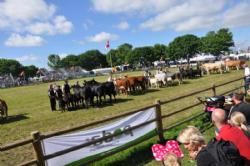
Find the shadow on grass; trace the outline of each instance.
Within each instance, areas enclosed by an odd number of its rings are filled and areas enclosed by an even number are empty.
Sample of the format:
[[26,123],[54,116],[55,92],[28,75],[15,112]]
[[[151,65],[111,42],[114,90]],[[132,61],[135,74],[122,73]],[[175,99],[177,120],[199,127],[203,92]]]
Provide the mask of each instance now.
[[114,99],[112,103],[109,102],[109,99],[106,100],[108,101],[104,104],[96,106],[95,107],[99,108],[103,108],[108,106],[112,106],[117,104],[127,102],[135,99],[127,98],[117,98],[115,102]]
[[8,116],[7,120],[6,118],[0,118],[0,124],[5,124],[14,122],[27,119],[29,118],[26,116],[28,114],[21,114],[19,115],[14,115]]
[[110,166],[142,166],[154,160],[153,157],[152,153],[151,148],[153,144],[151,143],[150,143],[143,146],[136,148],[130,152],[128,156],[125,156],[127,157],[116,161],[113,161],[106,163]]
[[137,96],[144,95],[148,93],[152,93],[160,91],[160,89],[146,89],[148,90],[140,91],[136,91],[129,95],[133,96]]
[[117,104],[122,103],[133,100],[134,99],[128,98],[116,98],[116,101],[112,100],[112,103],[109,102],[109,98],[107,98],[107,102],[102,104],[103,105],[96,105],[96,104],[95,102],[95,106],[90,106],[87,108],[83,106],[78,106],[75,108],[71,107],[67,110],[70,111],[76,111],[84,109],[84,110],[88,110],[90,108],[103,108],[108,106],[112,106]]

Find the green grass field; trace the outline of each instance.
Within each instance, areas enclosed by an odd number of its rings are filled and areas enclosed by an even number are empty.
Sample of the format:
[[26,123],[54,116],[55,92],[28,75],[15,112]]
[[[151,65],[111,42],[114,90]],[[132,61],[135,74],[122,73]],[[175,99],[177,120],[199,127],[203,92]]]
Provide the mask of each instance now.
[[[183,85],[179,86],[173,86],[157,89],[149,89],[146,93],[133,95],[129,96],[121,95],[117,97],[118,99],[117,103],[99,108],[80,109],[80,110],[62,113],[58,111],[54,112],[50,111],[49,101],[47,91],[49,84],[50,83],[5,89],[0,89],[0,97],[6,101],[9,107],[9,114],[10,118],[6,121],[0,120],[0,145],[1,145],[25,138],[29,137],[31,132],[36,130],[44,133],[63,129],[99,120],[122,113],[134,110],[143,106],[151,104],[157,99],[164,100],[170,99],[181,95],[209,87],[214,83],[218,84],[232,80],[243,76],[243,70],[240,71],[232,71],[223,75],[215,74],[197,79],[189,80],[185,80]],[[33,158],[31,145],[27,145],[16,149],[0,153],[0,165],[2,166],[15,165]],[[200,96],[211,96],[213,92],[209,91],[204,93],[187,98],[162,106],[163,114],[169,113],[198,101],[195,97]],[[137,160],[137,152],[131,153],[136,155],[130,155],[125,152],[121,152],[113,157],[111,161],[108,159],[105,161],[94,164],[97,165],[126,165],[127,159],[132,160]],[[201,105],[178,114],[163,121],[165,127],[188,117],[203,110]],[[242,85],[242,80],[217,89],[217,94]],[[146,149],[148,157],[145,161],[140,163],[136,162],[136,165],[158,165],[158,163],[153,161],[152,157],[148,149]],[[105,81],[108,77],[106,76],[95,77],[97,81]],[[132,72],[127,75],[142,75],[142,72]],[[156,144],[156,138],[152,138],[151,142]],[[58,84],[63,85],[63,82],[55,82]],[[140,151],[140,145],[135,148]],[[193,163],[185,162],[189,165],[193,165]],[[71,80],[70,83],[73,83],[77,80]],[[145,149],[142,148],[142,152],[144,153]],[[83,78],[78,80],[82,82]],[[116,159],[121,162],[115,162]],[[121,164],[122,160],[125,163]]]

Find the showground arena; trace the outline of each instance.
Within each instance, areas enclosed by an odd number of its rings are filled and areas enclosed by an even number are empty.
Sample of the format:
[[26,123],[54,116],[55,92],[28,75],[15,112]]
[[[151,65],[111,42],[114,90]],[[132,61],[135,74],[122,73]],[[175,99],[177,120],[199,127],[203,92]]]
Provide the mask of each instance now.
[[[7,89],[2,89],[0,97],[5,99],[7,101],[9,108],[9,118],[6,120],[1,120],[1,125],[0,144],[2,145],[26,138],[30,137],[30,133],[33,131],[39,131],[44,134],[45,133],[77,126],[100,120],[137,109],[154,103],[157,98],[164,101],[193,92],[208,88],[215,84],[215,85],[230,81],[239,78],[243,76],[243,70],[238,71],[231,71],[227,73],[219,74],[206,75],[200,78],[194,79],[186,79],[182,85],[178,86],[170,86],[157,89],[153,87],[142,93],[137,93],[129,96],[121,95],[117,96],[117,101],[111,105],[107,104],[100,107],[92,107],[88,109],[79,109],[75,111],[63,112],[58,111],[54,112],[50,112],[49,100],[47,94],[47,89],[49,84],[45,84]],[[105,164],[109,165],[121,163],[125,165],[138,165],[143,164],[154,165],[158,164],[153,159],[149,145],[157,142],[158,138],[157,136],[137,146],[121,152],[114,156],[95,163],[95,165]],[[3,152],[1,152],[0,161],[0,165],[15,165],[33,159],[32,151],[32,147],[29,143],[29,145]],[[162,114],[165,115],[185,107],[189,105],[197,103],[196,96],[209,96],[213,95],[211,90],[198,94],[161,106]],[[163,127],[166,128],[175,123],[202,112],[202,105],[198,105],[172,117],[163,120]],[[237,88],[242,85],[243,81],[241,80],[216,89],[216,93],[220,94],[231,89]],[[107,77],[101,76],[96,78],[97,81],[103,82],[107,80]],[[142,75],[142,72],[135,72],[126,74],[130,76],[135,75]],[[171,129],[171,133],[164,133],[165,138],[171,137],[174,135]],[[193,165],[186,157],[183,165]],[[74,84],[76,80],[71,80],[70,83]],[[57,84],[63,85],[63,82],[57,82]],[[175,128],[174,132],[179,132]],[[78,80],[82,82],[83,78]],[[202,125],[202,121],[198,124]]]

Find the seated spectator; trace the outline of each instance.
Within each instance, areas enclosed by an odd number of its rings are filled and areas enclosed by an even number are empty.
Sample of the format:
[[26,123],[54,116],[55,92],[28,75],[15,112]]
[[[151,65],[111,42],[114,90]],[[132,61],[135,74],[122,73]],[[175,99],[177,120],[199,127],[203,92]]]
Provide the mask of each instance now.
[[244,99],[244,93],[242,92],[235,92],[233,95],[232,99],[234,104],[234,105],[231,110],[229,116],[229,120],[230,118],[232,113],[238,111],[244,114],[246,118],[247,122],[247,125],[250,125],[250,104],[248,104],[243,101]]
[[242,131],[238,128],[230,125],[226,123],[227,120],[225,111],[222,109],[217,108],[217,109],[214,110],[212,114],[212,121],[214,125],[216,128],[216,139],[219,140],[229,141],[235,145],[238,149],[240,153],[240,155],[246,159],[246,160],[250,160],[250,139],[245,135],[243,131]]
[[216,165],[216,161],[213,157],[206,149],[205,139],[204,137],[199,130],[199,129],[193,126],[188,126],[180,132],[178,137],[177,139],[180,143],[184,144],[184,148],[188,151],[190,158],[197,161],[197,166],[205,166]]
[[235,126],[242,130],[245,134],[246,135],[250,138],[250,126],[247,126],[246,118],[245,118],[244,114],[243,114],[240,112],[233,112],[229,121],[229,123],[233,126]]

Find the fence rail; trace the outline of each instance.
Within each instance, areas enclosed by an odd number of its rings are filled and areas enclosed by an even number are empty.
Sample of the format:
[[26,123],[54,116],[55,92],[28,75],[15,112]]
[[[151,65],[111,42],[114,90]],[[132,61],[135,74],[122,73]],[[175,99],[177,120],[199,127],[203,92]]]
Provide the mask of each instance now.
[[[230,81],[217,85],[213,85],[210,87],[181,96],[175,97],[175,98],[163,101],[157,100],[154,104],[150,105],[128,112],[108,118],[101,120],[67,129],[45,134],[40,134],[38,131],[30,133],[32,137],[27,139],[18,141],[13,143],[2,146],[0,146],[0,151],[5,151],[32,143],[33,145],[33,150],[35,155],[35,159],[19,164],[23,166],[29,165],[36,164],[40,166],[45,166],[45,160],[51,159],[58,156],[80,149],[84,147],[89,146],[109,138],[122,134],[127,131],[122,131],[118,133],[114,133],[94,140],[89,142],[78,145],[52,154],[46,155],[42,154],[41,141],[44,139],[63,134],[72,132],[78,130],[93,126],[110,121],[117,119],[133,114],[137,112],[144,111],[150,108],[156,108],[156,118],[146,122],[137,125],[130,128],[130,130],[136,129],[140,127],[156,121],[157,127],[157,131],[155,135],[158,135],[161,143],[165,140],[163,134],[166,131],[187,122],[204,115],[204,112],[194,115],[180,122],[178,122],[164,129],[163,127],[162,120],[169,117],[177,114],[186,110],[197,106],[202,104],[201,102],[190,105],[178,110],[168,114],[162,115],[161,105],[169,103],[191,96],[207,91],[211,90],[214,96],[216,93],[216,88],[238,81],[243,79],[245,77],[241,77],[234,80]],[[101,156],[97,159],[101,159],[114,154],[118,152],[112,152]],[[242,87],[242,86],[235,88],[222,93],[221,95],[229,93]],[[142,142],[139,142],[132,145],[135,145]],[[129,148],[130,147],[126,147],[121,150]],[[90,162],[95,162],[93,161],[87,161]]]

